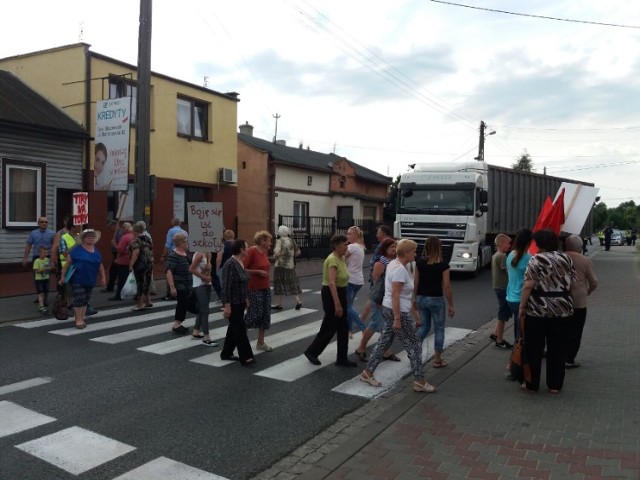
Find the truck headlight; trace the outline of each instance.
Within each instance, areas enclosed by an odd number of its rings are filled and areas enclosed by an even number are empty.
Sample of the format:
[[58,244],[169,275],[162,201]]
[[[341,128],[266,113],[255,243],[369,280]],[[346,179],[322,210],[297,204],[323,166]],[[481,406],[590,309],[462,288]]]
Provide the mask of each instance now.
[[466,259],[470,259],[472,258],[472,254],[469,252],[458,252],[456,256],[460,258]]

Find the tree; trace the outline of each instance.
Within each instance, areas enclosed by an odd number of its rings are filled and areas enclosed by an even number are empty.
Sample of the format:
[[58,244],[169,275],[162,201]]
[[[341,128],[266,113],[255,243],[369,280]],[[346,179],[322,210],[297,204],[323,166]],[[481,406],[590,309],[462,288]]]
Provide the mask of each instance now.
[[525,172],[534,172],[533,163],[530,155],[525,148],[519,159],[518,157],[511,167],[513,170]]

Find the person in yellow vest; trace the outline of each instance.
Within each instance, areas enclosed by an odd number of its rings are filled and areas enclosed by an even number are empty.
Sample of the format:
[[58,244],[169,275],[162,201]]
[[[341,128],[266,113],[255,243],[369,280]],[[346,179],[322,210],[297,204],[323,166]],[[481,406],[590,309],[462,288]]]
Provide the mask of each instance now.
[[[61,232],[57,247],[58,257],[59,271],[62,272],[67,262],[70,250],[76,245],[76,235],[75,228],[73,224],[73,217],[65,217],[63,228]],[[58,284],[63,286],[65,295],[67,299],[68,304],[71,305],[72,291],[69,282],[65,282],[62,284]]]

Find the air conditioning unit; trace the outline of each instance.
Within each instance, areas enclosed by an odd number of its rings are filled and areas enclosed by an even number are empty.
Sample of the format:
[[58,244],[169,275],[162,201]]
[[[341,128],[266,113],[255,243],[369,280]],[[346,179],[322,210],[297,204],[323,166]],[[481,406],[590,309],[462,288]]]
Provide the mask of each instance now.
[[237,170],[233,169],[224,168],[220,168],[219,171],[219,182],[222,183],[237,183]]

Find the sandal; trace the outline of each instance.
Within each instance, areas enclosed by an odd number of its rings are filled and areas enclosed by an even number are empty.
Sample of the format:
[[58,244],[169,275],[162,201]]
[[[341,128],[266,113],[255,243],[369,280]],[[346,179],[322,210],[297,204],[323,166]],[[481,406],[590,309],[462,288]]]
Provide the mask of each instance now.
[[83,329],[87,327],[86,323],[82,323],[80,324],[75,324],[75,327],[78,329]]
[[380,387],[383,385],[377,380],[376,380],[374,376],[369,374],[365,371],[363,371],[359,377],[359,379],[363,382],[368,384],[374,387]]
[[420,382],[414,381],[413,383],[413,387],[414,391],[419,392],[432,393],[436,391],[436,387],[426,382],[423,384],[418,383]]
[[438,360],[440,361],[433,361],[432,364],[434,368],[443,368],[447,366],[448,366],[448,364],[447,362],[443,360]]
[[398,362],[402,360],[394,354],[393,353],[387,356],[383,356],[382,359],[384,361],[393,361]]
[[356,349],[355,351],[355,355],[359,358],[359,360],[363,362],[367,362],[367,358],[366,351],[360,352],[359,353]]

